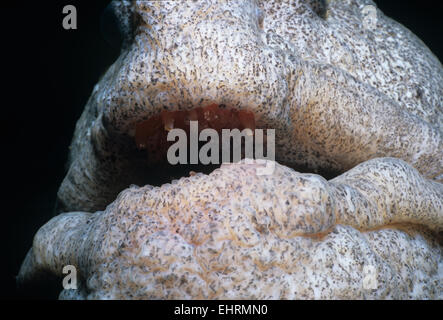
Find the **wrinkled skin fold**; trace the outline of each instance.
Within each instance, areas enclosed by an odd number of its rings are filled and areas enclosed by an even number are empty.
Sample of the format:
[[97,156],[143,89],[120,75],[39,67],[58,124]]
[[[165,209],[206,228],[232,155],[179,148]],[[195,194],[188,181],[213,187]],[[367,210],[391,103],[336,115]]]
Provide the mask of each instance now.
[[[73,265],[79,270],[80,290],[64,290],[59,298],[72,299],[298,299],[302,298],[329,299],[375,298],[408,299],[443,299],[443,262],[442,247],[443,217],[443,66],[425,45],[406,28],[386,17],[377,9],[376,25],[367,25],[366,8],[376,8],[371,0],[220,1],[116,1],[112,3],[124,39],[121,55],[96,86],[76,127],[70,153],[69,170],[57,194],[60,214],[38,231],[18,277],[19,283],[28,283],[46,271],[60,277],[64,265]],[[276,170],[271,176],[258,176],[255,171],[260,164],[226,164],[209,175],[198,174],[157,188],[150,185],[149,161],[137,151],[134,141],[136,124],[166,111],[187,111],[212,104],[221,105],[254,114],[257,128],[276,129]],[[331,171],[338,176],[328,181],[318,174]],[[367,289],[368,269],[377,288]],[[299,173],[299,167],[313,173]]]
[[[437,233],[443,231],[443,185],[423,178],[417,171],[401,160],[386,158],[368,161],[329,182],[317,175],[299,173],[277,164],[273,176],[257,176],[256,170],[259,164],[239,164],[225,165],[208,176],[200,174],[156,188],[135,186],[124,191],[105,211],[93,214],[80,212],[59,215],[41,229],[34,239],[34,245],[20,271],[19,281],[25,281],[43,270],[60,275],[64,265],[74,265],[84,281],[80,290],[63,290],[60,298],[91,299],[327,299],[383,298],[404,299],[442,298],[442,246],[437,241]],[[365,266],[374,268],[377,290],[364,289]]]

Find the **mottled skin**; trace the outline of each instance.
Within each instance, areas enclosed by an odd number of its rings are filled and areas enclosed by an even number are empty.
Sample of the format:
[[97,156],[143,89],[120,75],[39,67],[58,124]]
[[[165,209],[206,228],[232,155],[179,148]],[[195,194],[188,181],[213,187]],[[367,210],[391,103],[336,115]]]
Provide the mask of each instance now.
[[443,69],[440,63],[420,41],[407,30],[378,12],[378,23],[375,29],[365,29],[361,11],[366,1],[330,1],[324,19],[314,12],[307,1],[291,1],[292,7],[283,1],[173,1],[127,3],[125,13],[132,10],[134,27],[125,33],[129,35],[120,57],[96,86],[76,129],[71,152],[70,169],[59,191],[60,208],[64,211],[101,211],[123,189],[132,183],[149,184],[149,176],[141,174],[146,166],[145,157],[137,157],[133,140],[135,124],[165,110],[189,109],[214,103],[228,105],[235,108],[252,110],[256,114],[258,127],[276,129],[277,160],[288,165],[308,167],[310,172],[329,171],[341,173],[368,159],[389,156],[405,160],[427,177],[442,181],[443,155],[442,130]]
[[[121,55],[96,86],[75,131],[69,163],[69,171],[58,192],[61,211],[101,211],[94,214],[72,213],[56,217],[38,233],[20,274],[20,280],[31,279],[43,269],[59,274],[64,264],[76,264],[85,280],[82,291],[61,293],[68,298],[442,298],[442,253],[437,234],[442,231],[443,129],[443,66],[423,43],[405,28],[377,11],[377,25],[370,27],[365,23],[364,5],[375,5],[370,0],[326,1],[307,0],[285,1],[130,1],[114,2],[125,38]],[[178,183],[182,191],[193,195],[179,201],[175,187],[128,189],[104,211],[120,192],[131,184],[144,185],[149,182],[145,157],[136,151],[134,140],[135,124],[165,110],[186,110],[211,104],[224,104],[237,109],[254,111],[259,128],[276,128],[277,161],[296,168],[307,168],[312,172],[335,172],[344,174],[328,182],[317,175],[306,175],[307,186],[298,183],[304,176],[282,166],[270,177],[258,177],[246,166],[225,168],[210,175],[183,179]],[[375,266],[382,285],[375,292],[362,289],[362,267],[368,263]]]
[[[443,185],[422,178],[417,171],[401,160],[387,158],[371,160],[328,182],[319,175],[301,174],[278,164],[270,177],[256,175],[257,164],[239,164],[225,165],[208,176],[200,174],[159,187],[132,187],[123,192],[104,212],[62,214],[55,218],[39,231],[34,240],[34,245],[20,271],[19,281],[31,280],[44,270],[60,275],[64,265],[75,265],[82,278],[80,290],[64,290],[60,298],[91,299],[373,299],[432,299],[443,298],[442,274],[443,270],[442,247],[436,240],[436,233],[443,230]],[[364,267],[373,266],[377,285],[374,290],[364,287]]]

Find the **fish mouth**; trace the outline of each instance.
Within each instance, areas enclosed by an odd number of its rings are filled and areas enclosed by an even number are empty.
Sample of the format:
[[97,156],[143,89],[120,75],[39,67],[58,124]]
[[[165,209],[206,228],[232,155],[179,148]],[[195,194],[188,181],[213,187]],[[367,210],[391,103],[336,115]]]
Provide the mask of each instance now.
[[[187,110],[169,111],[164,110],[146,119],[135,123],[135,131],[134,142],[138,161],[145,161],[145,185],[159,186],[177,179],[199,173],[209,174],[219,167],[224,163],[234,163],[246,158],[253,159],[274,157],[269,148],[276,148],[268,142],[268,130],[258,128],[256,124],[256,116],[252,110],[248,110],[233,108],[223,104],[212,103],[202,107],[198,107]],[[186,139],[183,145],[184,157],[178,162],[171,163],[169,157],[179,153],[175,148],[172,154],[170,150],[176,143],[174,132],[181,132]],[[261,147],[261,156],[257,157],[256,149],[259,143]],[[227,143],[222,141],[223,134],[229,134]],[[202,137],[204,132],[213,134]],[[260,130],[259,141],[256,134]],[[212,148],[204,147],[210,144]],[[204,161],[202,156],[208,156]],[[240,151],[236,154],[235,148]],[[246,146],[249,142],[252,146]]]
[[197,132],[200,134],[203,130],[210,129],[221,135],[223,130],[233,130],[237,129],[241,131],[249,129],[253,136],[255,129],[255,116],[253,112],[249,111],[227,108],[226,105],[211,104],[205,107],[200,107],[184,111],[163,111],[159,114],[136,124],[135,142],[138,149],[147,151],[148,163],[159,163],[166,161],[165,156],[172,143],[168,138],[169,133],[175,129],[183,130],[189,138],[192,123],[197,124]]
[[[244,159],[276,161],[301,173],[316,173],[329,180],[342,172],[314,168],[299,162],[293,162],[290,157],[297,153],[291,142],[288,126],[278,119],[273,119],[268,115],[264,115],[252,106],[247,106],[210,101],[186,107],[164,108],[157,106],[151,109],[146,108],[130,118],[126,118],[124,123],[112,121],[112,112],[102,114],[93,120],[88,139],[81,139],[79,147],[72,148],[68,174],[59,188],[55,213],[78,211],[91,212],[101,211],[114,201],[121,192],[133,185],[158,187],[199,173],[208,175],[225,163],[236,163]],[[186,157],[184,161],[170,161],[171,149],[180,142],[174,134],[175,130],[180,130],[186,138],[184,146]],[[215,148],[208,150],[207,145],[213,142],[208,130],[218,137]],[[191,130],[191,123],[197,127],[194,139]],[[223,139],[225,130],[228,134],[228,143]],[[202,153],[208,156],[209,160],[202,161]],[[193,141],[197,147],[192,149]],[[119,121],[125,117],[118,116]],[[201,137],[206,131],[206,137]],[[172,139],[167,138],[172,134]]]
[[[253,109],[242,109],[234,108],[224,104],[210,103],[202,107],[197,107],[185,110],[168,111],[164,110],[148,118],[135,123],[134,138],[137,157],[138,161],[145,161],[147,173],[144,185],[160,186],[171,181],[199,173],[209,174],[225,163],[237,163],[246,159],[276,161],[275,129],[260,124]],[[175,156],[179,153],[175,147],[171,154],[171,149],[177,142],[177,135],[170,134],[177,130],[181,131],[186,138],[184,148],[185,158],[178,163],[171,161],[170,156]],[[311,172],[311,168],[289,162],[278,161],[282,164],[302,173]],[[339,172],[323,171],[321,175],[328,179],[338,176]],[[208,132],[209,129],[212,133],[212,137],[202,133]],[[214,148],[208,148],[209,143],[216,143],[211,145]],[[217,136],[215,142],[213,135]],[[208,159],[202,159],[205,155]],[[191,148],[194,143],[195,149]]]

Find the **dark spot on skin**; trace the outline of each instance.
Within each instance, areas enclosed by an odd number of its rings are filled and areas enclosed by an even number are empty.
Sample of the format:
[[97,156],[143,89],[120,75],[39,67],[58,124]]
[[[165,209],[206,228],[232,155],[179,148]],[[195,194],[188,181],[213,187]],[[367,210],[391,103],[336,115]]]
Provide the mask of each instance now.
[[422,97],[423,93],[422,89],[418,88],[416,90],[416,98],[419,99]]

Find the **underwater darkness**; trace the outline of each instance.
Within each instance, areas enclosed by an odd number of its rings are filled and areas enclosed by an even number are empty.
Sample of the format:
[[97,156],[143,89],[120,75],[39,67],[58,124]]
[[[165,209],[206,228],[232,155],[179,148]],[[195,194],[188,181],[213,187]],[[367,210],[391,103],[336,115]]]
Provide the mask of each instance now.
[[[56,192],[64,176],[68,150],[76,122],[80,116],[95,83],[118,56],[120,48],[111,46],[103,37],[100,30],[100,17],[110,0],[59,1],[25,1],[1,2],[2,62],[2,115],[1,136],[3,149],[2,184],[6,187],[2,192],[3,204],[1,241],[7,254],[2,254],[1,265],[0,297],[4,299],[29,298],[45,299],[57,297],[59,289],[50,286],[36,287],[34,291],[20,291],[15,289],[15,277],[38,229],[53,216]],[[443,61],[443,2],[426,0],[377,0],[377,4],[382,11],[410,29]],[[62,26],[62,8],[69,4],[75,5],[78,11],[78,30],[64,30]],[[106,37],[118,43],[118,38],[112,37],[112,28],[108,26],[111,34]]]

